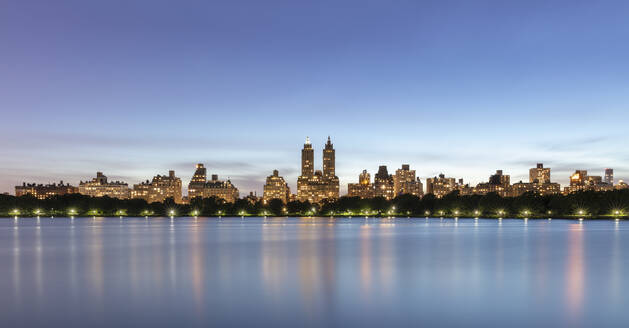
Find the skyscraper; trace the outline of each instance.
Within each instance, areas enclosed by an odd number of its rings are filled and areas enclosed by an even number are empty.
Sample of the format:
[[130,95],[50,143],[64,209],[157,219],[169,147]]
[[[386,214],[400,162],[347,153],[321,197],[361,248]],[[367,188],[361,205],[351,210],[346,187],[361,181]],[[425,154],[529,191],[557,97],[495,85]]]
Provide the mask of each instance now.
[[314,151],[310,142],[309,138],[307,136],[304,146],[302,150],[301,169],[302,174],[301,175],[305,177],[310,177],[314,175]]
[[323,174],[325,178],[331,178],[335,176],[335,151],[331,142],[330,136],[328,136],[327,142],[324,148],[323,153]]
[[323,151],[323,172],[319,170],[314,171],[314,151],[308,137],[302,150],[301,167],[302,174],[298,177],[297,184],[297,199],[301,201],[309,201],[313,203],[317,203],[325,199],[335,199],[339,197],[339,180],[335,173],[335,151],[329,137]]
[[607,183],[613,186],[614,184],[614,173],[613,169],[609,168],[606,168],[605,171],[605,183]]

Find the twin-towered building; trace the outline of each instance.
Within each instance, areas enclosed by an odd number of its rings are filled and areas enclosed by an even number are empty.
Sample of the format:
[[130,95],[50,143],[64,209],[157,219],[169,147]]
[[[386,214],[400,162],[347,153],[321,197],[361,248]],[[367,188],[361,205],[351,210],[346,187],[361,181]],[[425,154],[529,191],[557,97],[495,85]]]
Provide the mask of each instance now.
[[301,163],[301,174],[298,178],[297,183],[297,200],[302,201],[308,201],[312,203],[318,203],[326,199],[335,199],[339,198],[339,180],[335,173],[335,151],[331,142],[329,136],[323,150],[323,171],[314,169],[314,150],[308,137],[302,150]]

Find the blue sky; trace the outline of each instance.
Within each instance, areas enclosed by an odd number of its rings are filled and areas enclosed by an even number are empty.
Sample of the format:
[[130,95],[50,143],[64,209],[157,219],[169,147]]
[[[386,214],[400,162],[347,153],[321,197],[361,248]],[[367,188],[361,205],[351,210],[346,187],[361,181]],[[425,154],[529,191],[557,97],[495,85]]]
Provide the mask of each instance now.
[[74,184],[92,177],[97,170],[132,184],[175,169],[186,185],[197,162],[205,163],[211,173],[230,178],[243,193],[262,190],[263,180],[277,167],[293,188],[299,171],[300,150],[307,135],[314,142],[316,166],[321,167],[321,148],[330,134],[337,150],[337,170],[343,190],[365,168],[373,174],[379,165],[388,165],[391,172],[406,162],[423,178],[441,173],[475,183],[484,181],[497,169],[502,169],[516,181],[527,178],[528,169],[540,161],[552,168],[553,180],[566,185],[569,173],[580,168],[601,176],[605,167],[615,168],[617,178],[629,178],[626,123],[629,116],[629,1],[117,1],[4,1],[0,5],[0,191],[13,192],[13,186],[24,181],[46,183],[62,179]]

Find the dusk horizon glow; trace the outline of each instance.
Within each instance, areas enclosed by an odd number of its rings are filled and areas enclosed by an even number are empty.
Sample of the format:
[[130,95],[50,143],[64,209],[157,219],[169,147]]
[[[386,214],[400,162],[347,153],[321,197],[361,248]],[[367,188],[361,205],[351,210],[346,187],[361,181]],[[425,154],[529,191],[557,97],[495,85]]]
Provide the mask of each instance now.
[[561,1],[530,1],[525,3],[446,1],[357,1],[302,3],[283,1],[184,1],[175,8],[162,1],[53,2],[9,1],[0,6],[0,107],[4,116],[0,138],[0,192],[11,192],[24,182],[47,183],[62,181],[76,185],[101,171],[112,180],[122,180],[132,185],[174,169],[186,187],[197,163],[204,163],[209,173],[232,181],[243,196],[254,190],[261,196],[265,178],[277,168],[294,192],[300,168],[300,151],[307,135],[313,143],[316,169],[321,169],[323,146],[329,134],[336,150],[336,168],[342,196],[364,168],[373,175],[380,165],[387,165],[390,173],[408,163],[422,180],[443,173],[475,186],[501,168],[515,182],[528,179],[528,170],[540,162],[552,169],[552,181],[567,186],[569,174],[580,168],[593,175],[602,175],[605,168],[614,168],[615,180],[629,180],[629,156],[626,151],[629,87],[627,2],[617,1],[587,2]]

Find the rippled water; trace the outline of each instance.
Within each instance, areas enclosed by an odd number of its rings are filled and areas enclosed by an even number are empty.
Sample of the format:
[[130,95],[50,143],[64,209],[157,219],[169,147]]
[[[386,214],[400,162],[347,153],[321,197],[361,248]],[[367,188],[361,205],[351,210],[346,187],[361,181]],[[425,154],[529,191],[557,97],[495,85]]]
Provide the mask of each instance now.
[[629,246],[629,222],[548,220],[394,219],[206,218],[123,218],[41,218],[0,219],[0,322],[3,327],[26,326],[150,326],[154,327],[219,326],[293,327],[310,326],[368,327],[383,326],[626,326],[629,319],[629,258],[625,254]]

